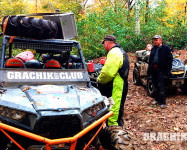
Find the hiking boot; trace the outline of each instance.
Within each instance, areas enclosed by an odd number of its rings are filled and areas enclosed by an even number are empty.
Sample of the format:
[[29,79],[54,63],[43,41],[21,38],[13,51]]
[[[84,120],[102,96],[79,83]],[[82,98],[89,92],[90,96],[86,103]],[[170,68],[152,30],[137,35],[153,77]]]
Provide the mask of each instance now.
[[157,103],[159,102],[155,100],[153,103],[155,105],[159,104]]

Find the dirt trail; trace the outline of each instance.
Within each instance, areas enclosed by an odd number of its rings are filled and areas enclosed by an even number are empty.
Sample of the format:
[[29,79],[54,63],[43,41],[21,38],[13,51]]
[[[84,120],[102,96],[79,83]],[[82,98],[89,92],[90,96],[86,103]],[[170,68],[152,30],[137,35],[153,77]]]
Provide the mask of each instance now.
[[[173,91],[173,93],[169,93],[166,98],[166,108],[161,109],[159,105],[151,105],[154,99],[148,96],[145,87],[141,86],[137,86],[133,84],[133,72],[135,57],[135,53],[128,53],[130,65],[129,79],[128,80],[129,84],[129,88],[125,104],[125,112],[124,121],[125,119],[124,129],[128,131],[131,136],[134,144],[135,150],[187,150],[187,95],[185,95],[180,91],[177,97],[177,91]],[[154,133],[158,134],[159,132],[162,133],[168,132],[169,133],[174,133],[178,134],[185,133],[186,135],[186,141],[154,141],[146,140],[148,141],[143,140],[144,133]],[[187,64],[187,50],[181,50],[179,51],[175,51],[175,54],[180,54],[179,58]],[[94,63],[99,63],[101,58],[97,58],[99,59],[94,59]]]
[[[129,53],[130,68],[129,77],[129,89],[125,104],[125,123],[124,128],[130,133],[132,138],[134,141],[134,146],[136,150],[187,150],[187,141],[183,140],[183,141],[143,141],[144,133],[149,133],[153,132],[157,134],[157,133],[161,132],[176,133],[180,134],[182,133],[186,133],[186,140],[187,138],[187,96],[180,92],[178,96],[176,95],[177,91],[172,93],[168,94],[166,100],[166,108],[161,109],[159,105],[152,105],[153,99],[147,95],[145,87],[141,86],[137,86],[133,84],[133,75],[132,77],[133,72],[135,57],[134,53]],[[181,53],[180,58],[183,61],[187,59],[187,50],[181,50],[180,53]]]

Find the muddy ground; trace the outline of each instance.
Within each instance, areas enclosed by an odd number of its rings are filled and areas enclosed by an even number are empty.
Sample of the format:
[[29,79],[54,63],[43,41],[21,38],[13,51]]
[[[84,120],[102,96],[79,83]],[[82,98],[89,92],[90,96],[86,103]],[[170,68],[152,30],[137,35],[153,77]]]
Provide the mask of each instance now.
[[[124,121],[125,119],[124,130],[128,131],[133,141],[135,150],[187,150],[187,141],[186,140],[179,141],[158,141],[144,140],[144,133],[154,133],[158,134],[159,132],[162,133],[168,132],[169,133],[175,133],[179,134],[184,133],[186,134],[186,139],[187,140],[187,96],[183,93],[179,91],[178,96],[176,91],[168,91],[167,94],[166,103],[167,103],[165,108],[161,109],[159,105],[152,105],[154,99],[148,96],[145,87],[141,86],[137,86],[133,84],[133,74],[134,62],[136,58],[134,53],[128,53],[130,65],[129,80],[128,79],[129,84],[129,88],[125,104],[125,114]],[[178,57],[184,62],[187,62],[187,50],[181,50],[179,51],[175,51],[175,53],[182,54]],[[93,60],[98,63],[100,59]]]
[[[125,104],[125,123],[124,127],[130,134],[134,142],[134,146],[136,150],[187,150],[187,95],[181,92],[179,92],[177,96],[177,91],[168,91],[166,101],[166,108],[161,109],[159,105],[153,105],[152,102],[154,101],[153,98],[149,97],[147,94],[145,87],[141,86],[137,86],[133,84],[133,71],[135,56],[133,53],[129,53],[130,68],[129,79],[129,88]],[[144,133],[150,133],[152,132],[156,133],[161,132],[176,133],[180,134],[182,133],[186,133],[186,140],[178,141],[149,141],[143,140],[144,136]],[[187,50],[176,51],[181,54],[179,58],[183,61],[187,60]]]

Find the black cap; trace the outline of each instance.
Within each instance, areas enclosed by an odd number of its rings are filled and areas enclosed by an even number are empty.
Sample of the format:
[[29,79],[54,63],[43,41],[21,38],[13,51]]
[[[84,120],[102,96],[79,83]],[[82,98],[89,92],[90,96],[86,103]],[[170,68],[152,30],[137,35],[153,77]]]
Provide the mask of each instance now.
[[102,40],[101,44],[104,44],[104,41],[112,41],[116,43],[116,37],[112,35],[107,35],[106,37],[105,35],[103,42]]

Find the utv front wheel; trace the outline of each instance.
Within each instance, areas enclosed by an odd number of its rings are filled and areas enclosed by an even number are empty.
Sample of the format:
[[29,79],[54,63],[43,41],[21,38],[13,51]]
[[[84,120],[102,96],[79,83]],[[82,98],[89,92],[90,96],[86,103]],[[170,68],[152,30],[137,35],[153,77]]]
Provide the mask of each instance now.
[[155,88],[153,84],[152,78],[150,76],[147,81],[147,90],[148,94],[150,97],[154,97],[155,95]]
[[141,83],[140,78],[140,74],[137,68],[134,68],[133,71],[133,81],[135,85],[140,85]]
[[108,126],[110,127],[106,127],[101,133],[100,137],[100,141],[103,147],[104,148],[108,150],[134,150],[134,149],[131,138],[129,136],[127,132],[122,129],[122,127],[118,126]]

